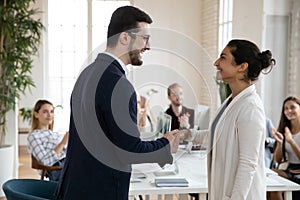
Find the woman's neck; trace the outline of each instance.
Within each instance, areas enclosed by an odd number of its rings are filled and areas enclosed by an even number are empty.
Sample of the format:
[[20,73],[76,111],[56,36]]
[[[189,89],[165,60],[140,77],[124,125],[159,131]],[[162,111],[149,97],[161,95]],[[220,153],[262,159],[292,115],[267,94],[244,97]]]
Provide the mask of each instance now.
[[42,125],[40,124],[37,129],[42,130],[49,130],[49,126],[47,125]]
[[232,92],[232,98],[234,98],[241,92],[245,89],[247,88],[252,84],[244,82],[239,82],[239,84],[234,83],[232,84],[229,83],[229,86]]

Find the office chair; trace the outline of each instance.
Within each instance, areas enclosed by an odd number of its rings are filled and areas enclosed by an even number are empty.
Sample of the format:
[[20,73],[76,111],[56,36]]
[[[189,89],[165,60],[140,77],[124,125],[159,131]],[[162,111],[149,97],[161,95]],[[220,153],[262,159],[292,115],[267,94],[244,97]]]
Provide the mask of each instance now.
[[41,176],[41,180],[44,180],[44,178],[46,174],[47,171],[61,170],[63,168],[60,166],[48,166],[41,164],[32,154],[31,156],[31,166],[33,169],[42,170]]
[[7,200],[52,200],[56,199],[55,197],[55,193],[58,182],[47,181],[34,179],[12,179],[5,182],[2,187],[5,194]]

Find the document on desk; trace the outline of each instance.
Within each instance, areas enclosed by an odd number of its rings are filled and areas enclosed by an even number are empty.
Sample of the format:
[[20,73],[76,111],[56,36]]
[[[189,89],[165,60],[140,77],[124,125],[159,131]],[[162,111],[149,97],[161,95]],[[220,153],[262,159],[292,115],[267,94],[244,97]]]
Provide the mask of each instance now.
[[132,167],[132,174],[135,175],[145,174],[161,170],[161,167],[156,163],[142,163],[140,164],[133,164]]
[[156,178],[155,181],[155,185],[158,187],[187,187],[189,186],[189,182],[184,178]]

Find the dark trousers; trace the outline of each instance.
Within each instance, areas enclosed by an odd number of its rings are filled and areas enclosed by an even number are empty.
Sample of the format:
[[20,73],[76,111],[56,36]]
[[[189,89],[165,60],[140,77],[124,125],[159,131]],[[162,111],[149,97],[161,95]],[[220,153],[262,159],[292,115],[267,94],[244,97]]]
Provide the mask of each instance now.
[[[57,181],[55,182],[59,181],[59,180],[61,173],[62,170],[56,170],[52,171],[47,171],[46,173],[46,177],[50,178],[48,179],[52,181]],[[55,166],[59,166],[63,167],[65,162],[65,158],[62,159],[54,164],[52,165]]]

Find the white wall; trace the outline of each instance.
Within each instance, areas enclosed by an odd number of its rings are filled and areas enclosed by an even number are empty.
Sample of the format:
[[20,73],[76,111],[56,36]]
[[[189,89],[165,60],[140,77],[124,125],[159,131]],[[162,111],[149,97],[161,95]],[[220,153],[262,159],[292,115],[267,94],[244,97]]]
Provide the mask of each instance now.
[[[195,104],[203,104],[216,107],[216,94],[216,84],[214,78],[215,74],[215,70],[213,66],[213,59],[216,55],[215,51],[217,44],[217,31],[210,35],[202,35],[211,33],[205,31],[202,20],[208,16],[217,14],[216,9],[219,7],[209,5],[216,5],[215,1],[207,1],[191,0],[187,1],[175,0],[155,0],[151,1],[143,0],[134,0],[135,5],[150,14],[154,22],[151,26],[157,28],[151,32],[151,41],[152,50],[144,55],[144,61],[145,65],[140,69],[134,70],[131,74],[131,78],[134,84],[142,93],[152,87],[160,91],[159,93],[153,96],[150,103],[155,107],[161,108],[161,110],[165,110],[169,103],[167,99],[167,86],[175,82],[180,83],[183,87],[185,99],[184,104],[194,109]],[[213,37],[214,44],[212,48],[210,42],[200,40],[203,38],[209,38]],[[214,13],[207,13],[203,11],[206,9]],[[210,26],[218,24],[210,23],[205,25]],[[211,51],[213,55],[210,55]]]
[[287,88],[286,81],[288,63],[287,61],[288,55],[287,57],[289,39],[288,30],[290,4],[290,0],[263,0],[265,1],[257,0],[252,1],[236,0],[234,1],[233,20],[233,38],[243,38],[248,39],[257,44],[259,48],[263,51],[268,49],[272,51],[273,55],[277,62],[276,66],[273,69],[270,74],[266,75],[261,74],[260,79],[256,84],[258,92],[261,96],[265,107],[266,116],[270,118],[275,126],[277,127],[281,111],[282,102],[286,95],[286,90]]
[[270,74],[264,76],[263,83],[263,97],[265,108],[266,114],[272,121],[275,127],[279,126],[278,125],[282,107],[282,102],[287,96],[288,79],[287,81],[289,64],[288,59],[290,30],[290,16],[291,0],[264,0],[264,10],[263,39],[263,49],[269,49],[273,52],[273,56],[276,60],[276,64]]

